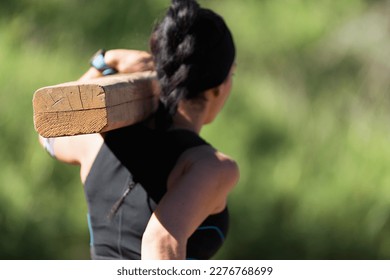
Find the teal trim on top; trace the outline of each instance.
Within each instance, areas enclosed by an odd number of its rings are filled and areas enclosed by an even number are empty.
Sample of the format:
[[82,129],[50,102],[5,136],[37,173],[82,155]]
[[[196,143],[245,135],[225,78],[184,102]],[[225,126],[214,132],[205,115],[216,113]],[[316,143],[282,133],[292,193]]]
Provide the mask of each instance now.
[[200,227],[196,230],[213,230],[217,231],[217,232],[223,242],[225,238],[225,237],[221,230],[216,226],[204,226]]
[[88,229],[89,229],[90,237],[90,246],[92,247],[94,244],[94,239],[92,226],[90,214],[88,213],[87,213]]

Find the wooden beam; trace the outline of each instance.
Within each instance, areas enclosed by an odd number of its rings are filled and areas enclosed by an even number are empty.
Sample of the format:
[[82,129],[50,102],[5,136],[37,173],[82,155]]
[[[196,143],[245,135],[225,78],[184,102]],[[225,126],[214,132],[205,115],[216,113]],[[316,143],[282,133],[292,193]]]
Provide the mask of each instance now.
[[84,81],[77,81],[41,88],[36,91],[33,96],[34,124],[35,129],[41,136],[48,137],[56,137],[95,133],[100,133],[136,123],[143,120],[156,110],[158,105],[158,97],[159,89],[157,80],[154,72],[140,72],[142,73],[115,75]]

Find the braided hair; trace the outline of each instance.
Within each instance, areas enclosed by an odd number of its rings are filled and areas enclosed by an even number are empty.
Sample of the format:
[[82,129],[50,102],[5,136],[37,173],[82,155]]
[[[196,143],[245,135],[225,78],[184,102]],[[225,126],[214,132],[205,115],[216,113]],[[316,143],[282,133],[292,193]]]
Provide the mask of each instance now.
[[168,116],[173,116],[177,109],[178,103],[184,99],[195,99],[201,97],[202,92],[222,84],[226,78],[234,61],[235,55],[235,48],[232,36],[222,17],[210,10],[202,8],[195,0],[173,0],[163,20],[156,26],[151,36],[150,45],[161,90],[160,94],[161,110],[165,111]]

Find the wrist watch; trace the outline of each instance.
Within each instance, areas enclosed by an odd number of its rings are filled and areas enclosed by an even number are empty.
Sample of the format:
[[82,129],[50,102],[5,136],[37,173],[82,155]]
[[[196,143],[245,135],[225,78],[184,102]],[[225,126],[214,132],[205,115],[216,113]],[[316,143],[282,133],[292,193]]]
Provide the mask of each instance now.
[[105,76],[110,75],[117,73],[117,70],[111,67],[106,64],[104,59],[105,53],[106,52],[104,49],[100,49],[94,54],[90,61],[90,65],[99,71]]

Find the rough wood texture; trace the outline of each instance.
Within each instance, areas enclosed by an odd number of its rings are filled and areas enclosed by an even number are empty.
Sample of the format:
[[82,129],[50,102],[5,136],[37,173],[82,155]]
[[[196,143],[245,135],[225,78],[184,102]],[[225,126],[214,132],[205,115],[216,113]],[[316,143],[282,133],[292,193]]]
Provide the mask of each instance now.
[[101,78],[82,81],[71,82],[42,88],[37,90],[34,94],[33,98],[34,124],[36,130],[41,136],[48,137],[54,137],[103,132],[139,122],[144,119],[157,109],[159,88],[154,72],[143,72],[141,73],[109,76]]

